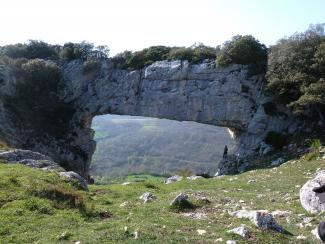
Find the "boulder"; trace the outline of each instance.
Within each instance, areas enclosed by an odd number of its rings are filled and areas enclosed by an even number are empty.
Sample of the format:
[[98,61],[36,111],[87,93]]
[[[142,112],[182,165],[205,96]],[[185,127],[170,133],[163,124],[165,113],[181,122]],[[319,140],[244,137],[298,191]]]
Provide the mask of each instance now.
[[77,182],[82,189],[86,191],[88,191],[88,185],[86,180],[77,173],[73,171],[70,171],[66,172],[61,172],[58,174],[68,182]]
[[286,161],[284,159],[280,157],[281,158],[279,158],[275,160],[271,161],[271,165],[269,166],[275,167],[280,165]]
[[250,235],[250,233],[248,229],[246,228],[248,227],[242,226],[235,228],[228,231],[226,232],[231,233],[237,234],[243,237],[244,238],[248,238]]
[[139,199],[142,200],[143,200],[144,203],[146,203],[155,199],[156,198],[153,194],[149,192],[145,192],[145,193],[141,195]]
[[317,173],[316,177],[308,181],[304,184],[300,190],[300,201],[302,205],[307,211],[311,213],[315,213],[320,212],[325,210],[325,203],[321,201],[319,197],[320,195],[312,190],[319,187],[325,185],[325,171],[323,170]]
[[165,180],[165,184],[169,184],[175,182],[180,181],[184,178],[183,177],[178,175],[173,175],[175,176],[170,177]]
[[247,218],[255,225],[259,228],[263,230],[268,230],[266,229],[274,230],[279,232],[283,232],[285,230],[280,226],[278,225],[272,214],[265,210],[240,210],[230,213],[230,214],[239,218]]
[[172,206],[180,206],[185,203],[187,203],[188,195],[184,194],[185,193],[181,193],[177,195],[170,204]]

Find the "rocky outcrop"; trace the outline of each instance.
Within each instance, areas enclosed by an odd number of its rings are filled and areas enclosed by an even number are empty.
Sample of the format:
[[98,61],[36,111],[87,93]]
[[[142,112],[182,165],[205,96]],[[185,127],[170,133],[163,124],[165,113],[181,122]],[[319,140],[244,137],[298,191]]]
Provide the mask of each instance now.
[[[186,61],[159,61],[141,70],[129,71],[120,69],[110,60],[102,61],[100,71],[87,74],[82,73],[83,62],[79,60],[69,62],[58,63],[63,73],[63,79],[58,82],[57,93],[61,103],[59,108],[67,106],[62,113],[33,114],[29,119],[30,123],[26,123],[22,119],[23,110],[7,102],[9,98],[15,96],[19,82],[17,77],[5,67],[0,70],[1,81],[0,86],[0,138],[8,144],[16,148],[29,149],[43,153],[51,157],[66,169],[76,171],[84,177],[88,177],[88,170],[92,155],[95,149],[94,133],[91,129],[92,118],[97,115],[108,114],[131,115],[154,117],[182,121],[195,121],[201,123],[227,127],[233,131],[238,146],[236,151],[237,157],[245,157],[259,152],[264,139],[269,131],[282,131],[293,132],[296,128],[296,123],[287,111],[283,107],[281,113],[274,115],[265,113],[264,105],[273,99],[264,94],[264,74],[252,75],[248,66],[238,65],[232,65],[226,68],[214,68],[214,62],[206,62],[199,64],[190,64]],[[56,134],[57,127],[52,128],[51,124],[61,123],[65,129]],[[34,97],[28,99],[37,99],[37,93]],[[42,130],[38,129],[41,123]],[[49,116],[54,119],[49,121]],[[37,119],[38,123],[32,123]]]

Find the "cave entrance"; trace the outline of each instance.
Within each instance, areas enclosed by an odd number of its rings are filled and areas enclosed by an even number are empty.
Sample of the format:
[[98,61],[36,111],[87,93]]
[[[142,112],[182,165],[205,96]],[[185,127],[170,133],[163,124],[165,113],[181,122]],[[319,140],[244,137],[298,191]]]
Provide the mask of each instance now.
[[95,132],[95,138],[97,145],[90,167],[90,174],[94,176],[107,178],[135,174],[169,175],[178,173],[189,174],[195,174],[207,172],[212,175],[216,172],[217,166],[223,154],[224,146],[228,144],[230,154],[235,146],[235,141],[232,137],[231,132],[227,128],[202,124],[194,122],[181,122],[172,120],[133,116],[107,115],[101,115],[94,118],[92,122],[92,127]]

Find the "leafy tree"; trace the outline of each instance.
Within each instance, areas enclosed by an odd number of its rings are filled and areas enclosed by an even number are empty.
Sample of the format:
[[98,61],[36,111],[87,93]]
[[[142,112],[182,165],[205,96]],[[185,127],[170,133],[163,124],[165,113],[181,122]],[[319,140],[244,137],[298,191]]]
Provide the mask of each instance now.
[[42,41],[34,40],[29,40],[26,44],[22,44],[20,43],[12,45],[8,45],[3,47],[1,52],[2,54],[14,59],[18,58],[37,59],[35,58],[46,59],[56,59],[57,57],[57,52],[55,46],[49,44]]
[[250,35],[240,36],[242,35],[238,35],[233,37],[230,41],[225,42],[222,47],[220,52],[217,55],[217,64],[220,66],[227,66],[233,63],[240,64],[250,64],[261,65],[259,64],[265,65],[267,58],[267,49],[265,45],[260,43],[257,39]]
[[282,39],[275,45],[271,47],[268,60],[268,70],[266,76],[268,82],[267,89],[278,96],[278,100],[294,110],[292,112],[305,117],[312,117],[317,116],[320,120],[324,122],[325,105],[324,101],[325,93],[325,73],[324,69],[325,65],[325,33],[324,29],[325,25],[319,25],[311,26],[308,30],[303,33],[297,33],[287,38]]

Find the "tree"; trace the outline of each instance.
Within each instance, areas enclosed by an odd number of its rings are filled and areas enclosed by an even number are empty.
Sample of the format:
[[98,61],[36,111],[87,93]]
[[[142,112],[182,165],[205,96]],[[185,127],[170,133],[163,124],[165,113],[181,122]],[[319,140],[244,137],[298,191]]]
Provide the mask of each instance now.
[[267,49],[265,45],[260,43],[257,39],[250,35],[240,36],[242,35],[238,35],[233,37],[230,41],[225,42],[222,47],[221,50],[217,55],[217,64],[220,66],[227,66],[232,63],[241,64],[250,64],[261,65],[259,64],[265,65],[267,58]]
[[324,122],[325,105],[323,97],[325,97],[325,86],[324,82],[325,76],[325,33],[324,29],[325,25],[312,25],[308,30],[303,33],[297,33],[287,38],[282,39],[275,45],[270,48],[268,63],[268,67],[266,77],[268,82],[267,89],[277,95],[278,101],[282,102],[292,109],[294,113],[306,117],[312,117],[317,116],[320,120]]

